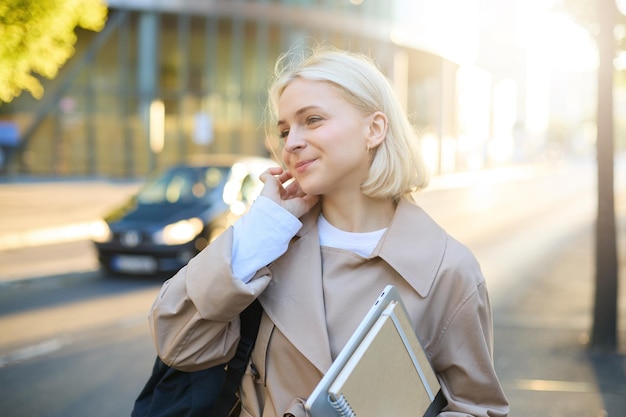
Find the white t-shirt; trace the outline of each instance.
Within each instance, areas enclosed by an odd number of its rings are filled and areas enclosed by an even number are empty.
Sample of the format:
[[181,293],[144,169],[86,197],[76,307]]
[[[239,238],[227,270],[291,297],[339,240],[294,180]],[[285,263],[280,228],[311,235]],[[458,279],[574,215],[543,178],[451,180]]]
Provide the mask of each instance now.
[[[239,278],[244,282],[248,282],[259,269],[273,261],[286,252],[290,240],[302,226],[300,220],[265,196],[259,196],[248,212],[233,225],[232,269],[233,275]],[[333,226],[320,214],[318,225],[320,245],[352,251],[364,257],[370,255],[386,229],[363,233],[346,232]]]

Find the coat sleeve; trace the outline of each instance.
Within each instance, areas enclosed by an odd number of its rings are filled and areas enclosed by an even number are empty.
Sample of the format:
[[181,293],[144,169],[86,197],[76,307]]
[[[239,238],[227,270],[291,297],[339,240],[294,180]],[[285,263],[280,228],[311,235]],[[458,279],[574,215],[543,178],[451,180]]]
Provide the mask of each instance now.
[[239,336],[239,314],[260,294],[270,281],[270,274],[267,268],[261,269],[247,285],[233,275],[230,266],[233,234],[230,227],[164,284],[151,308],[148,319],[152,336],[158,355],[168,365],[186,371],[192,371],[206,368],[227,362],[234,354]]
[[439,288],[433,289],[432,302],[439,306],[444,305],[445,314],[441,316],[429,350],[431,362],[439,378],[442,390],[449,403],[440,417],[474,416],[479,417],[507,417],[509,410],[509,405],[496,373],[493,361],[493,322],[491,306],[484,277],[476,259],[468,249],[453,240],[449,240],[447,254],[441,265],[437,281]]
[[479,417],[504,417],[508,415],[509,405],[498,379],[493,363],[493,340],[492,321],[488,295],[483,281],[476,290],[459,308],[443,336],[437,361],[441,369],[439,373],[442,389],[448,401],[447,411],[439,415],[447,417],[465,416],[469,415]]

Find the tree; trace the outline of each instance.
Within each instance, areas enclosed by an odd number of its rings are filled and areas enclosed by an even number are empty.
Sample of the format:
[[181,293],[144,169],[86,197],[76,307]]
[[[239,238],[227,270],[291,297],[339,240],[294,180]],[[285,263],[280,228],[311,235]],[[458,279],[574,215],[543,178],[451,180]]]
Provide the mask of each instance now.
[[614,0],[598,0],[598,21],[599,25],[597,39],[599,54],[598,83],[597,133],[598,188],[598,207],[596,227],[596,281],[591,348],[598,350],[615,351],[617,347],[617,321],[618,269],[614,199],[614,143],[613,110],[614,60],[616,49],[614,31],[616,10]]
[[55,78],[59,68],[74,54],[74,45],[76,41],[75,28],[80,27],[87,30],[100,31],[105,25],[107,14],[107,7],[104,0],[2,0],[0,4],[0,75],[0,102],[10,102],[24,90],[28,91],[39,100],[43,95],[43,87],[38,77]]
[[582,25],[587,27],[595,36],[599,51],[597,119],[597,181],[598,197],[595,242],[595,286],[592,333],[590,346],[592,350],[609,351],[617,351],[618,268],[614,198],[614,134],[613,99],[614,77],[615,73],[613,61],[616,55],[618,43],[615,38],[614,29],[618,20],[623,21],[624,17],[619,14],[614,0],[566,0],[566,6],[569,11]]

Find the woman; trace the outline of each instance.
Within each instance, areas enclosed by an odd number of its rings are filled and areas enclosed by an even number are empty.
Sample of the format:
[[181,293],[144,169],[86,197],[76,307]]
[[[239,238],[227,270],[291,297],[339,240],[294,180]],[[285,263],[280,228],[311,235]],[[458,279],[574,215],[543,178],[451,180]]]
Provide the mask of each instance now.
[[486,286],[479,265],[468,249],[450,237],[413,200],[410,194],[428,184],[425,167],[415,147],[416,137],[386,78],[368,58],[342,51],[321,49],[300,62],[285,55],[277,66],[277,78],[270,90],[268,107],[281,144],[284,168],[276,167],[261,175],[265,187],[249,212],[165,283],[151,311],[150,320],[157,352],[166,363],[183,370],[195,370],[222,363],[233,356],[239,334],[239,313],[257,297],[265,309],[252,358],[241,387],[242,417],[306,416],[303,404],[386,284],[397,286],[407,307],[416,332],[436,372],[448,403],[441,416],[506,416],[509,407],[492,365],[492,318]]

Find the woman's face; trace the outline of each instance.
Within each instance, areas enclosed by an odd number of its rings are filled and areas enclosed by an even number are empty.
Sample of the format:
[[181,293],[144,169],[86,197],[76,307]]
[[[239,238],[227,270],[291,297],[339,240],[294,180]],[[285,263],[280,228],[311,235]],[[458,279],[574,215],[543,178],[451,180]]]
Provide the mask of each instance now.
[[297,78],[286,87],[278,102],[278,130],[283,146],[282,155],[286,168],[293,176],[305,193],[313,195],[327,195],[358,191],[369,169],[369,158],[367,149],[371,117],[363,116],[354,106],[344,99],[332,85],[326,82],[301,79]]

